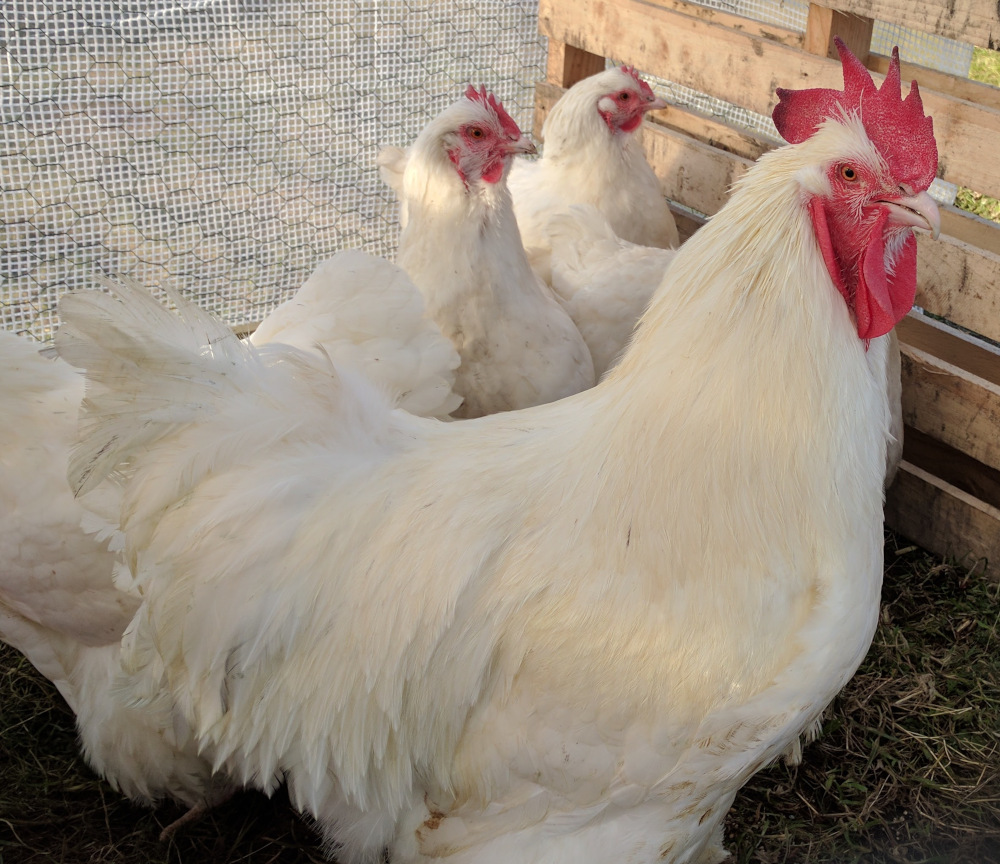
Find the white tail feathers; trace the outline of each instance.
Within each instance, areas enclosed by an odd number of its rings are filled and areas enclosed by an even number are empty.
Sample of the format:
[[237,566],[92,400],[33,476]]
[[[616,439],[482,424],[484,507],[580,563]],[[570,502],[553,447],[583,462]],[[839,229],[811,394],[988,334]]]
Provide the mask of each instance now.
[[81,443],[70,458],[69,481],[77,495],[87,492],[116,471],[132,450],[157,439],[175,424],[187,422],[212,409],[220,378],[246,355],[247,349],[224,323],[167,291],[179,314],[173,314],[137,284],[99,280],[115,294],[93,291],[69,295],[61,299],[59,309],[63,324],[56,336],[56,347],[63,359],[87,372],[87,394],[81,419]]

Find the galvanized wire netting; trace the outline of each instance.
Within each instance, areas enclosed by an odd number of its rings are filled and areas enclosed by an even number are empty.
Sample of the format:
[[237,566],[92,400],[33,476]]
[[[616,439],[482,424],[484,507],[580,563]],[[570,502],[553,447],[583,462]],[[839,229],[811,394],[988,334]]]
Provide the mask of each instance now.
[[[374,157],[382,144],[406,144],[469,83],[485,83],[501,97],[520,126],[530,129],[534,83],[544,76],[545,42],[537,35],[536,0],[52,0],[6,0],[0,7],[0,325],[46,340],[54,330],[56,298],[65,291],[91,286],[94,272],[130,276],[148,285],[170,282],[234,325],[257,320],[303,282],[316,263],[339,249],[356,246],[391,258],[398,234],[395,199],[378,178]],[[899,41],[910,59],[952,71],[968,70],[967,46],[921,37],[920,49],[902,33],[878,32],[875,50]],[[797,0],[703,0],[712,6],[804,29],[806,4]],[[769,122],[661,82],[666,97],[765,131]]]
[[379,145],[406,143],[469,83],[487,83],[506,103],[514,118],[529,125],[534,84],[545,61],[533,2],[429,2],[425,0],[250,0],[84,0],[9,0],[0,7],[3,47],[0,95],[0,297],[3,326],[44,339],[51,334],[57,295],[92,284],[92,273],[126,274],[150,285],[169,281],[233,323],[255,320],[303,281],[317,262],[342,247],[363,247],[385,256],[395,249],[395,201],[379,180],[373,161]]

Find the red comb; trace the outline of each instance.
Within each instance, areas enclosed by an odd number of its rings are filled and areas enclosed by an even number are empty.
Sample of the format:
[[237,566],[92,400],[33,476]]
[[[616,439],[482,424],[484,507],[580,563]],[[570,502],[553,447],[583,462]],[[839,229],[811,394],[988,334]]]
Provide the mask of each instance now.
[[639,87],[642,94],[647,97],[654,99],[655,95],[647,82],[640,77],[635,67],[627,65],[623,65],[619,68],[623,73],[628,74],[636,83]]
[[488,92],[482,84],[478,91],[473,85],[469,85],[463,95],[471,101],[480,103],[494,112],[505,134],[513,140],[521,138],[521,131],[516,123],[503,108],[502,104],[493,94]]
[[870,140],[888,164],[896,179],[910,184],[916,192],[926,190],[936,175],[938,159],[931,118],[925,116],[916,81],[911,82],[910,92],[904,100],[900,94],[901,87],[898,49],[894,47],[889,68],[881,89],[877,88],[867,69],[837,36],[835,42],[843,66],[844,90],[814,89],[792,91],[779,88],[776,92],[779,99],[772,116],[779,133],[790,143],[799,143],[812,136],[825,119],[838,120],[851,114],[859,116]]

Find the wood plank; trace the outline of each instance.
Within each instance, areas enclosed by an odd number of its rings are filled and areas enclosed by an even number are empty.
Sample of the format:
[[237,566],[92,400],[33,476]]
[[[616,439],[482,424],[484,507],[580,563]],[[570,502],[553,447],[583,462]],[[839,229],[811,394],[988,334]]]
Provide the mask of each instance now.
[[998,282],[1000,275],[1000,256],[944,235],[933,241],[928,235],[920,234],[918,238],[918,271],[916,304],[928,311],[995,341],[1000,341],[1000,292]]
[[680,13],[722,26],[747,33],[754,36],[798,48],[802,48],[805,36],[801,31],[781,27],[735,14],[721,11],[713,8],[679,0],[648,0],[649,5]]
[[547,62],[547,82],[568,89],[580,80],[603,71],[606,66],[605,57],[572,45],[550,39],[548,47]]
[[[638,0],[618,0],[614,4],[598,0],[539,0],[539,28],[549,38],[569,42],[597,54],[622,58],[644,71],[725,100],[758,113],[769,115],[776,101],[774,88],[842,87],[841,64],[740,30],[724,27]],[[933,116],[940,157],[939,177],[1000,197],[1000,160],[995,159],[996,141],[1000,140],[1000,110],[980,106],[925,89],[922,93],[925,109]]]
[[681,242],[686,242],[701,227],[705,224],[705,220],[695,214],[672,205],[670,208],[675,220]]
[[890,528],[938,555],[954,558],[969,568],[985,565],[987,574],[996,581],[1000,576],[1000,528],[1000,510],[979,500],[904,459],[893,484],[888,491],[885,509],[885,521]]
[[868,65],[873,27],[873,19],[825,7],[812,2],[808,6],[807,23],[803,47],[805,51],[821,56],[835,58],[839,57],[834,41],[834,36],[839,36],[849,49],[863,64]]
[[1000,255],[1000,226],[991,221],[959,209],[953,206],[940,207],[942,233],[984,250]]
[[988,48],[1000,48],[1000,12],[994,0],[916,0],[814,0],[821,5],[835,8],[840,11],[859,15]]
[[905,426],[903,459],[932,474],[939,479],[992,507],[1000,509],[1000,471],[977,461],[967,454],[935,438],[912,427]]
[[726,203],[731,185],[752,166],[753,162],[694,140],[684,134],[646,123],[642,130],[642,144],[647,157],[661,183],[661,189],[666,197],[702,214],[713,215]]
[[[1000,484],[994,475],[989,493],[980,484],[991,475],[981,468],[988,465],[996,476],[1000,463],[1000,385],[976,376],[925,351],[904,342],[901,335],[900,341],[903,415],[905,424],[920,433],[926,434],[975,460],[979,468],[965,484],[937,469],[933,473],[993,504],[1000,507]],[[913,446],[908,436],[904,440],[906,447]],[[919,464],[919,460],[907,455],[910,461]]]
[[997,346],[931,318],[913,309],[896,327],[897,334],[901,342],[932,355],[994,385],[1000,386],[1000,350]]

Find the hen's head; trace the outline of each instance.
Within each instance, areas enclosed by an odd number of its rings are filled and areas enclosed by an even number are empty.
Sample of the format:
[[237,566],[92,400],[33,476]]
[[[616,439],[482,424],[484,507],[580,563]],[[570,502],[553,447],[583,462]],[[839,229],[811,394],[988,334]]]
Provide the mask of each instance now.
[[612,133],[632,133],[640,126],[645,112],[666,107],[667,103],[655,95],[649,85],[639,76],[634,67],[624,65],[607,70],[581,82],[577,86],[583,86],[593,93],[595,109]]
[[518,126],[495,97],[483,87],[477,89],[470,85],[461,99],[445,111],[438,119],[442,130],[440,138],[444,151],[467,189],[480,183],[495,184],[503,178],[515,155],[535,153],[535,146],[523,136]]
[[838,38],[836,42],[843,66],[845,90],[816,89],[793,91],[778,89],[779,102],[772,115],[778,130],[789,143],[813,146],[823,153],[822,175],[809,194],[808,207],[816,238],[831,278],[855,314],[859,337],[867,340],[887,333],[912,308],[916,284],[916,244],[913,229],[923,229],[937,237],[941,221],[936,204],[926,191],[936,175],[938,159],[931,118],[925,116],[915,80],[906,99],[901,98],[898,50],[894,49],[888,75],[879,90],[867,70]]

